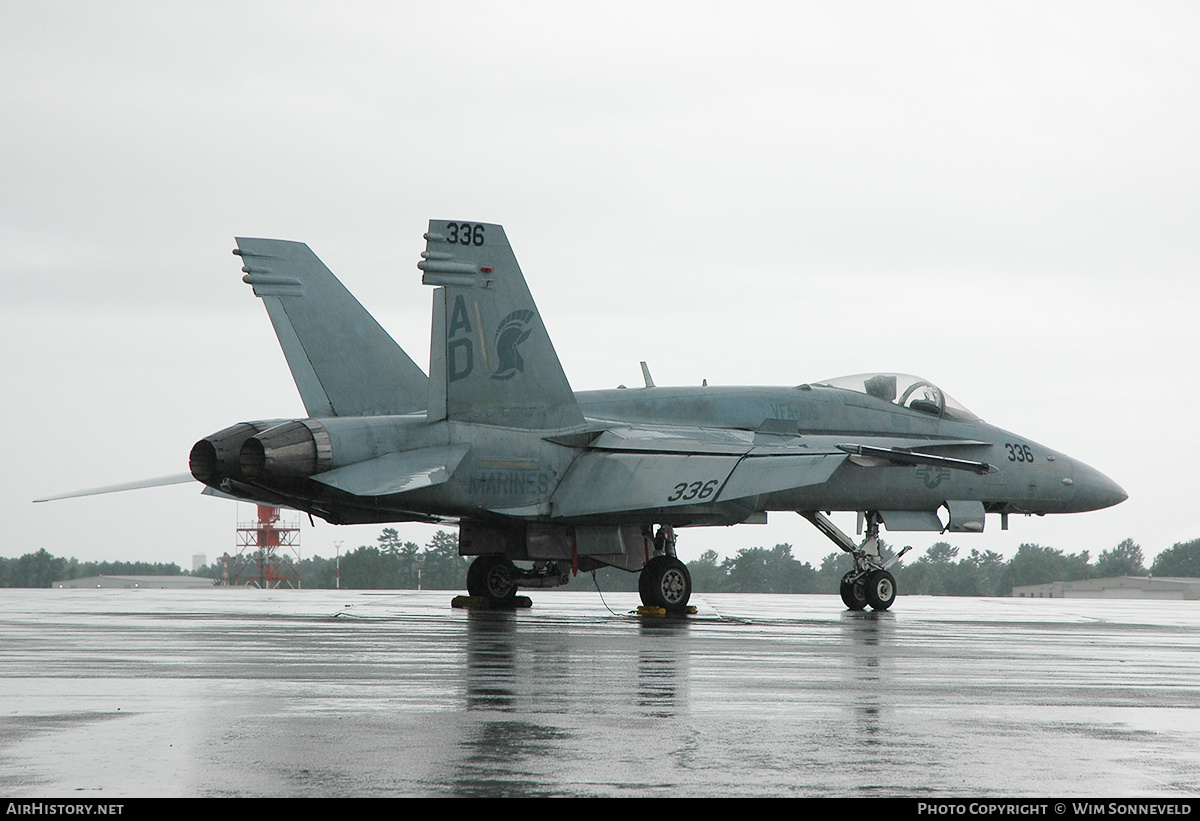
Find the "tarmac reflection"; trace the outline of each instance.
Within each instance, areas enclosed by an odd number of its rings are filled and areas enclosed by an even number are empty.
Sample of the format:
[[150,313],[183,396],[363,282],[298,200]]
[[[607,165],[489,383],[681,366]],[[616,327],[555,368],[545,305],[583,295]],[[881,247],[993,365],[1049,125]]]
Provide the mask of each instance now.
[[15,797],[230,796],[863,796],[1176,796],[1193,794],[1200,753],[1200,603],[904,598],[888,613],[848,613],[834,596],[705,596],[695,617],[677,620],[633,616],[636,595],[541,592],[532,610],[498,614],[451,610],[447,593],[344,591],[45,591],[8,591],[0,603],[0,790]]

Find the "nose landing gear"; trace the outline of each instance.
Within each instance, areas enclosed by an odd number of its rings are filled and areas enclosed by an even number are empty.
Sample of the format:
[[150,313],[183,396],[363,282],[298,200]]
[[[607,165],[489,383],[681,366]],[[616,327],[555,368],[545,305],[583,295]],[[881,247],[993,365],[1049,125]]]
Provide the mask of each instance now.
[[843,550],[851,554],[854,558],[855,568],[844,575],[839,586],[841,598],[848,609],[859,611],[869,606],[874,610],[888,610],[898,594],[895,579],[888,569],[911,548],[906,547],[897,555],[885,561],[880,554],[878,537],[880,520],[879,513],[869,512],[866,517],[867,526],[866,537],[861,544],[857,544],[839,529],[825,516],[819,512],[814,511],[801,514]]

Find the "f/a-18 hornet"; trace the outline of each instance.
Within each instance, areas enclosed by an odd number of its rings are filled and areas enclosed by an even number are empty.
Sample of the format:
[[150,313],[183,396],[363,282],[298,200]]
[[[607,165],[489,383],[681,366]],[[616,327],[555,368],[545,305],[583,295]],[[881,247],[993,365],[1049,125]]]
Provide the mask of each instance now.
[[[421,261],[422,283],[434,287],[429,375],[424,373],[302,242],[237,238],[245,281],[264,302],[306,409],[307,419],[243,422],[203,438],[190,451],[190,473],[213,494],[302,510],[336,524],[403,522],[458,522],[460,554],[472,557],[467,591],[501,606],[512,603],[518,589],[563,585],[574,572],[609,566],[637,573],[644,605],[684,610],[692,593],[688,568],[675,555],[675,531],[682,527],[764,522],[769,511],[797,511],[853,558],[855,567],[841,579],[840,594],[848,609],[888,609],[898,592],[889,568],[901,556],[882,555],[878,530],[981,532],[988,514],[1044,514],[1092,511],[1122,502],[1127,496],[1111,479],[1073,458],[984,422],[930,381],[895,373],[857,375],[786,387],[657,387],[644,367],[644,388],[573,392],[501,225],[431,220]],[[856,511],[866,536],[858,543],[826,518],[831,511]]]

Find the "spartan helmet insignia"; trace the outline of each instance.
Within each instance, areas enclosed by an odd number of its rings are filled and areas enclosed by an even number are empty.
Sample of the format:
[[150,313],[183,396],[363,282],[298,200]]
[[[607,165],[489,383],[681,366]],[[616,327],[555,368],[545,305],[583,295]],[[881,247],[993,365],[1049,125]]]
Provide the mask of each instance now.
[[494,346],[498,357],[497,371],[492,375],[491,379],[507,380],[519,373],[523,373],[525,363],[518,348],[530,335],[532,330],[530,325],[535,315],[533,310],[524,309],[514,311],[504,318],[497,329]]

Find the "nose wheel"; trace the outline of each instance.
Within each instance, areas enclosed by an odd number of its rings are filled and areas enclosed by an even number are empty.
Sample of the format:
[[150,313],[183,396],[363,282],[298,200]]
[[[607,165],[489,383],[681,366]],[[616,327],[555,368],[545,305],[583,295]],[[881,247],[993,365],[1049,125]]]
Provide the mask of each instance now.
[[870,573],[866,576],[864,588],[867,603],[873,610],[885,610],[890,607],[896,596],[896,586],[894,577],[887,570],[877,570]]
[[859,571],[850,571],[841,579],[840,592],[841,598],[848,609],[857,611],[865,609],[868,603],[866,591],[866,583],[865,576]]
[[898,594],[895,578],[887,569],[911,548],[906,547],[898,554],[885,562],[880,553],[878,536],[880,519],[877,513],[868,513],[866,517],[867,525],[866,537],[861,544],[856,544],[820,512],[807,512],[801,514],[842,549],[854,556],[855,568],[842,577],[839,590],[842,601],[849,610],[860,611],[869,606],[874,610],[888,610]]
[[867,572],[853,570],[843,576],[840,587],[840,595],[847,608],[851,610],[862,610],[869,606],[874,610],[887,610],[895,600],[897,590],[895,580],[892,574],[885,570],[875,570]]

